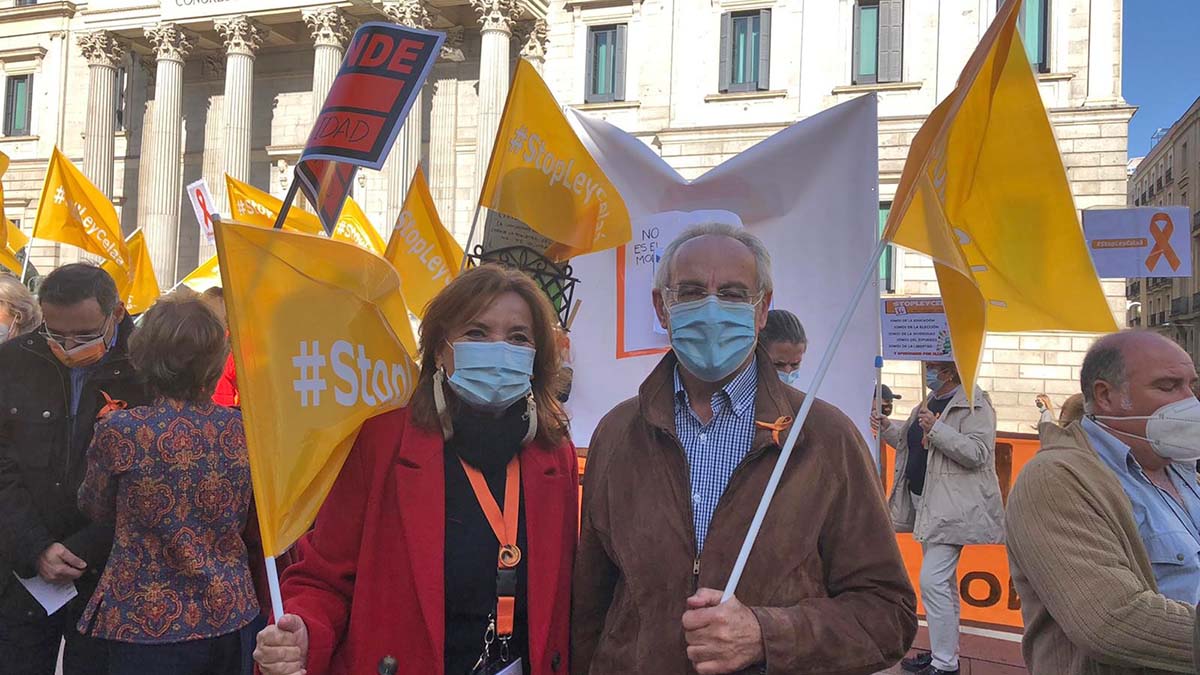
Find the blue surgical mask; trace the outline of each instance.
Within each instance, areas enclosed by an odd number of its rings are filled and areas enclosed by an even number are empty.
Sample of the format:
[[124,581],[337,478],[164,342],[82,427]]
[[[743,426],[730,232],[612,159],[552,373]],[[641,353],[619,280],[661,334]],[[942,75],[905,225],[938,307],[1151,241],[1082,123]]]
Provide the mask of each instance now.
[[744,363],[756,344],[756,304],[721,301],[712,295],[703,299],[679,304],[669,307],[669,320],[671,345],[680,362],[692,374],[706,382],[716,382],[728,376]]
[[500,411],[506,409],[531,391],[531,379],[536,352],[533,348],[511,344],[503,341],[489,342],[458,341],[451,345],[454,351],[454,371],[447,381],[458,397],[472,407],[487,411]]
[[939,372],[935,369],[930,369],[925,372],[925,381],[927,388],[933,391],[937,391],[942,387],[942,383]]
[[779,377],[782,382],[790,386],[795,387],[799,379],[800,370],[796,370],[789,372],[777,371]]

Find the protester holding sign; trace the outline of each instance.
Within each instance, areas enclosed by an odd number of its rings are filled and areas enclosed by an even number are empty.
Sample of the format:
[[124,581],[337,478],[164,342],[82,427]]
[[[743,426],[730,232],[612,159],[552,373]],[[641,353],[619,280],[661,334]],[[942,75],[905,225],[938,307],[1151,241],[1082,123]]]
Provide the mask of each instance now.
[[881,426],[883,439],[896,450],[894,489],[889,501],[893,522],[898,532],[911,532],[922,547],[920,589],[929,627],[931,652],[903,661],[904,670],[930,675],[958,672],[960,603],[957,570],[963,545],[1003,543],[1003,507],[995,463],[996,415],[988,395],[976,386],[973,401],[967,395],[953,362],[927,362],[924,369],[926,384],[932,394],[914,410],[904,425],[895,425],[887,418],[873,415],[872,426]]
[[284,571],[282,588],[287,614],[260,634],[256,658],[264,674],[353,675],[374,672],[382,657],[394,656],[401,675],[521,672],[532,675],[568,672],[570,583],[577,528],[577,464],[563,409],[557,400],[559,355],[554,333],[555,314],[546,296],[527,275],[495,265],[483,265],[459,276],[430,302],[421,330],[421,372],[409,406],[371,419],[364,426],[317,519],[315,529],[297,544],[302,560]]
[[[76,493],[86,471],[85,452],[93,433],[93,424],[102,411],[118,405],[140,405],[148,401],[129,361],[126,345],[133,326],[120,303],[116,284],[106,272],[90,264],[71,264],[60,267],[44,279],[39,298],[44,321],[41,333],[28,334],[0,345],[0,662],[6,675],[54,675],[62,638],[67,639],[62,668],[65,675],[91,674],[108,675],[104,645],[75,631],[75,623],[100,579],[112,542],[112,527],[91,523],[76,507]],[[46,605],[31,593],[55,590],[58,602]]]
[[827,672],[872,674],[895,663],[908,648],[916,632],[915,602],[861,437],[847,417],[825,402],[816,402],[777,492],[778,507],[768,511],[735,598],[719,603],[733,562],[803,394],[783,384],[765,351],[755,347],[773,294],[769,254],[761,241],[744,230],[726,225],[699,225],[685,231],[663,250],[652,295],[659,321],[668,331],[672,349],[640,387],[639,395],[609,412],[592,437],[584,490],[581,537],[573,600],[573,672],[577,674],[650,673],[661,675],[740,672],[753,666],[774,673]]
[[1088,416],[1064,429],[1052,425],[1042,427],[1043,450],[1020,472],[1009,499],[1007,546],[1014,582],[1021,596],[1024,625],[1023,651],[1026,664],[1033,675],[1147,672],[1194,672],[1193,632],[1200,593],[1200,493],[1194,466],[1200,458],[1200,403],[1191,391],[1197,379],[1195,366],[1186,352],[1167,338],[1151,332],[1133,331],[1110,335],[1095,342],[1082,363],[1081,384]]
[[116,525],[109,563],[78,625],[79,632],[105,640],[109,654],[109,675],[173,675],[180,673],[252,675],[251,654],[260,608],[251,574],[248,549],[244,539],[252,501],[249,462],[241,414],[209,400],[228,351],[224,326],[205,302],[186,291],[190,295],[164,299],[149,310],[130,340],[130,358],[137,373],[157,397],[153,404],[113,412],[99,420],[87,457],[87,474],[79,490],[79,507],[95,521]]
[[768,312],[766,323],[759,335],[759,344],[765,349],[781,380],[792,387],[798,382],[799,370],[807,348],[807,340],[803,326],[796,315],[786,310],[775,309]]

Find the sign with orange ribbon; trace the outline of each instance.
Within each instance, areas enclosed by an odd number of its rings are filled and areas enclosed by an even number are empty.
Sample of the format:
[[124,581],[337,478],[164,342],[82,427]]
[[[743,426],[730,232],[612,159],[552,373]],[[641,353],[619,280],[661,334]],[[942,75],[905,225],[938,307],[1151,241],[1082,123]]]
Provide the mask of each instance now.
[[1103,278],[1174,277],[1192,277],[1192,264],[1189,224],[1191,220],[1188,207],[1148,207],[1121,209],[1096,209],[1083,211],[1084,231],[1098,276]]

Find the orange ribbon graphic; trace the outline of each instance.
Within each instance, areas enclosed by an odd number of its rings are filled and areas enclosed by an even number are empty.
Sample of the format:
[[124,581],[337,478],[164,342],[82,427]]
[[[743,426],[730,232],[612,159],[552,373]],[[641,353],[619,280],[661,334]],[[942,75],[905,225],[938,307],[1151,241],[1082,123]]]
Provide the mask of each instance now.
[[1147,270],[1153,271],[1158,262],[1160,257],[1165,257],[1173,272],[1180,267],[1181,261],[1171,245],[1170,238],[1174,230],[1174,225],[1169,215],[1163,212],[1158,212],[1152,217],[1149,229],[1151,235],[1154,239],[1154,247],[1146,261]]

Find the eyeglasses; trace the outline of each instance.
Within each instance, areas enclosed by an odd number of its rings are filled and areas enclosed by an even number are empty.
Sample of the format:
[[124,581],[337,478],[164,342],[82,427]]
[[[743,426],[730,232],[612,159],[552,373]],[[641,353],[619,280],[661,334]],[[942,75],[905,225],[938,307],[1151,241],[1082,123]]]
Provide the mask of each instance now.
[[43,324],[40,330],[40,334],[48,340],[53,340],[64,347],[68,341],[77,344],[89,342],[102,338],[107,330],[109,323],[109,319],[106,319],[98,332],[86,334],[72,335],[64,335],[55,333],[51,331]]
[[715,295],[719,301],[734,303],[756,304],[763,299],[764,294],[760,292],[756,293],[746,288],[724,288],[719,290],[714,294],[710,294],[706,287],[692,284],[682,284],[675,287],[667,287],[663,289],[663,296],[668,305],[672,305],[702,300],[711,295]]

